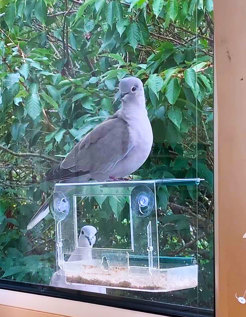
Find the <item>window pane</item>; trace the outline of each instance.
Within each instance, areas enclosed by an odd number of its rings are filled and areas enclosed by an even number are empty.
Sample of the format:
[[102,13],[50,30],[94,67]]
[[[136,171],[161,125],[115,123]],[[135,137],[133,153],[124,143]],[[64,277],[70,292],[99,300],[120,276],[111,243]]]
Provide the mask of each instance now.
[[[172,305],[176,311],[205,309],[212,313],[214,300],[213,239],[213,2],[184,0],[94,1],[17,1],[12,0],[0,5],[1,26],[0,39],[1,76],[0,119],[0,286],[7,280],[24,288],[29,282],[38,285],[50,285],[50,290],[59,295],[59,287],[104,294],[120,303],[121,298],[149,301],[145,311],[163,311]],[[31,218],[38,211],[38,217]]]

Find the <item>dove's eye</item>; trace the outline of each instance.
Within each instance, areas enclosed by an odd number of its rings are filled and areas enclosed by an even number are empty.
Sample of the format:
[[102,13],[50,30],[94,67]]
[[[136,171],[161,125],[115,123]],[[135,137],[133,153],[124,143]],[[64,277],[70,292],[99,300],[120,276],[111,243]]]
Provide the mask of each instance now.
[[136,91],[136,89],[137,89],[134,85],[131,90],[132,90],[132,92]]
[[81,234],[84,234],[84,231],[82,229]]

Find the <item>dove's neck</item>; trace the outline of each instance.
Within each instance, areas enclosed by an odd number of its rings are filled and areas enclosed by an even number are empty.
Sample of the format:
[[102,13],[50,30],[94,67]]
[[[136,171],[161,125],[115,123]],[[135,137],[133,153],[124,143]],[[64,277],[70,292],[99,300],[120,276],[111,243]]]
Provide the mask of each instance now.
[[147,116],[147,112],[145,104],[145,100],[144,96],[142,97],[141,97],[131,101],[132,102],[123,102],[120,111],[124,118],[133,120],[136,118],[143,117]]

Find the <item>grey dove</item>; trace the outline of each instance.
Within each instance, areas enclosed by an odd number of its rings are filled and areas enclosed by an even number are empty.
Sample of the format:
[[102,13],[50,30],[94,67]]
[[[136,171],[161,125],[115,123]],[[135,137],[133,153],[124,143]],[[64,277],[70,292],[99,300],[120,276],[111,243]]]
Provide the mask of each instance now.
[[[116,113],[100,124],[79,142],[75,146],[58,167],[48,172],[47,177],[47,181],[66,182],[75,182],[75,178],[79,182],[85,182],[91,179],[98,181],[106,181],[110,179],[122,178],[128,176],[137,170],[146,160],[150,153],[153,141],[153,134],[146,108],[144,90],[142,81],[135,77],[128,77],[121,80],[119,86],[119,91],[121,98],[121,107]],[[27,229],[31,229],[49,213],[48,201],[46,201],[33,217],[27,227]]]
[[[92,248],[96,241],[96,235],[97,231],[95,227],[90,225],[82,226],[79,237],[78,242],[78,247],[73,251],[68,260],[68,262],[73,261],[81,261],[81,260],[85,261],[89,264],[92,260]],[[78,290],[94,292],[106,294],[106,288],[101,286],[87,285],[78,285],[71,284],[66,282],[64,271],[60,269],[53,274],[50,282],[50,286],[65,288],[76,289]]]

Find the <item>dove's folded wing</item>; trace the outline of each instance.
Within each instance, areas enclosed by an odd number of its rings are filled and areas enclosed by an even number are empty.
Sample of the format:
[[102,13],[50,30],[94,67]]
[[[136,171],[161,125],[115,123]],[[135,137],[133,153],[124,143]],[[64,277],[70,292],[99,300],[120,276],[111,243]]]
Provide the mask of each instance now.
[[125,157],[134,146],[131,142],[127,123],[122,119],[117,116],[114,116],[101,124],[88,134],[85,138],[80,141],[68,155],[61,164],[60,169],[68,170],[73,173],[78,173],[82,172],[90,174],[101,173],[105,173],[109,170]]

